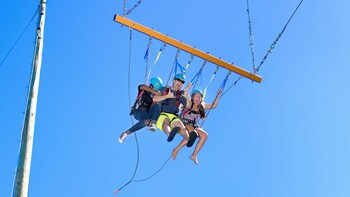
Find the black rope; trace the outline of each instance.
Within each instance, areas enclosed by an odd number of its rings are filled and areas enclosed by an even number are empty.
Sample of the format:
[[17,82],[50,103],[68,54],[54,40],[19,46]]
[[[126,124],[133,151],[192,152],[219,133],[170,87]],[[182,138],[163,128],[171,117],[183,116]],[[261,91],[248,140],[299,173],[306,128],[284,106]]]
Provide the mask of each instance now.
[[289,23],[294,16],[297,11],[302,3],[304,1],[302,0],[301,0],[291,16],[290,17],[289,19],[282,30],[277,37],[273,43],[271,44],[269,49],[266,54],[261,61],[258,67],[257,67],[255,72],[257,73],[262,65],[264,63],[268,56],[272,51],[279,40],[286,29]]
[[220,97],[220,98],[224,96],[234,85],[235,87],[238,82],[239,81],[243,78],[245,77],[241,76],[230,86],[229,85],[229,89],[228,87],[227,90],[222,93]]
[[39,6],[35,11],[31,19],[27,24],[21,33],[12,46],[9,50],[6,55],[3,59],[0,64],[0,68],[2,66],[5,61],[16,45],[27,29],[38,13],[39,11]]
[[176,65],[176,62],[180,52],[180,49],[177,49],[176,55],[174,61],[173,66],[172,66],[167,80],[166,85],[167,86],[168,86],[171,76]]
[[167,164],[171,157],[171,154],[169,157],[161,167],[154,173],[150,176],[146,178],[132,181],[135,182],[140,182],[145,181],[151,178],[157,174],[160,170],[162,170],[163,167]]
[[[130,34],[129,38],[130,42],[129,47],[129,57],[128,74],[128,90],[129,106],[129,110],[131,107],[131,95],[130,91],[131,73],[131,63],[132,45],[132,32],[131,28],[129,28]],[[136,133],[134,133],[136,143],[137,153],[137,159],[135,168],[132,176],[128,182],[123,185],[123,186],[116,190],[115,189],[115,194],[116,194],[132,182],[135,176],[138,169],[139,163],[139,145]],[[134,125],[132,117],[132,115],[130,115],[130,119],[133,126]]]
[[[134,178],[137,172],[139,165],[139,155],[140,155],[138,139],[136,134],[134,131],[135,141],[136,141],[137,157],[136,165],[132,176],[128,182],[127,182],[122,186],[114,192],[116,194],[121,191],[121,190],[132,182],[140,182],[145,181],[152,178],[154,176],[160,171],[161,171],[171,158],[171,154],[169,157],[161,167],[154,173],[150,176],[146,178],[138,180],[134,180]],[[129,50],[129,57],[128,76],[128,90],[129,104],[130,109],[131,107],[131,100],[130,85],[131,79],[131,65],[132,39],[132,32],[131,28],[129,28],[130,32],[130,38],[129,36],[130,41]],[[131,118],[132,125],[134,125],[132,117],[132,115],[130,115],[130,120]]]

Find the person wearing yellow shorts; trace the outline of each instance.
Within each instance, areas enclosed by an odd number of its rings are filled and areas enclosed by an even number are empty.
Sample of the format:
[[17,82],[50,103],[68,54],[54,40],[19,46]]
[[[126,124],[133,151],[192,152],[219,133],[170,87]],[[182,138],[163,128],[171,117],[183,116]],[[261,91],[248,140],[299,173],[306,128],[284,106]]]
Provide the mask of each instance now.
[[169,142],[172,141],[175,136],[178,132],[187,140],[189,136],[184,125],[180,119],[179,119],[177,114],[179,110],[179,105],[181,104],[185,107],[187,102],[185,95],[185,91],[180,90],[185,82],[185,76],[182,74],[176,74],[173,80],[173,83],[171,87],[164,87],[160,89],[161,95],[159,96],[154,96],[154,102],[160,102],[161,106],[161,113],[157,121],[156,126],[161,130],[163,130],[168,137],[167,141]]

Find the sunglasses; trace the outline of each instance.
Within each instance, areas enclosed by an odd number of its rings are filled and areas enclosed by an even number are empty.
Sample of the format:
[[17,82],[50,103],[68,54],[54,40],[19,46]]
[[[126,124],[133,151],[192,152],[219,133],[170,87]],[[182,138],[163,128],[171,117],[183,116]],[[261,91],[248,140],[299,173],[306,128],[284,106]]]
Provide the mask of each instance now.
[[175,79],[175,80],[181,82],[183,84],[186,82],[180,79],[176,78]]

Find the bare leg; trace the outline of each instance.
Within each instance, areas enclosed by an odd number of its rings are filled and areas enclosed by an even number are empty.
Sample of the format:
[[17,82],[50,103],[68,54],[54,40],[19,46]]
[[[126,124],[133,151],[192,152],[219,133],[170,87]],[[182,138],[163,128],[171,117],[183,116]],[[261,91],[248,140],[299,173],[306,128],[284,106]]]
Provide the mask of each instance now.
[[187,140],[183,139],[177,147],[173,149],[172,156],[172,157],[175,161],[179,150],[187,144]]
[[187,142],[189,137],[189,136],[184,125],[181,121],[175,121],[177,122],[172,122],[172,128],[177,127],[181,128],[180,129],[180,133],[184,138],[184,140],[185,138]]
[[190,159],[194,161],[196,165],[200,164],[198,162],[197,155],[203,146],[208,137],[208,135],[203,129],[199,128],[197,128],[196,131],[198,132],[200,140],[199,138],[199,141],[197,143],[194,151],[190,157]]
[[169,136],[170,132],[169,120],[167,117],[163,122],[162,126],[162,130],[164,131],[167,136]]
[[[188,142],[189,141],[185,139],[187,138],[184,138],[177,147],[173,149],[172,156],[173,159],[176,160],[177,155],[180,149],[185,146]],[[183,126],[185,126],[185,130],[187,137],[188,135],[188,131],[192,131],[194,130],[193,126],[192,126],[188,124]]]

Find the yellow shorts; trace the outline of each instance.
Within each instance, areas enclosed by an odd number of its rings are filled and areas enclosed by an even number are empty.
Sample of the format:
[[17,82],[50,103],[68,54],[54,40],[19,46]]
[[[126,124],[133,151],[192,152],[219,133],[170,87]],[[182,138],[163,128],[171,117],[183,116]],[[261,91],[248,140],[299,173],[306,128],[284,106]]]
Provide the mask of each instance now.
[[161,112],[161,113],[158,119],[156,124],[157,128],[160,128],[158,129],[162,130],[162,126],[165,119],[169,119],[170,125],[169,125],[172,130],[172,123],[179,121],[181,121],[180,118],[179,119],[176,115],[169,113]]

